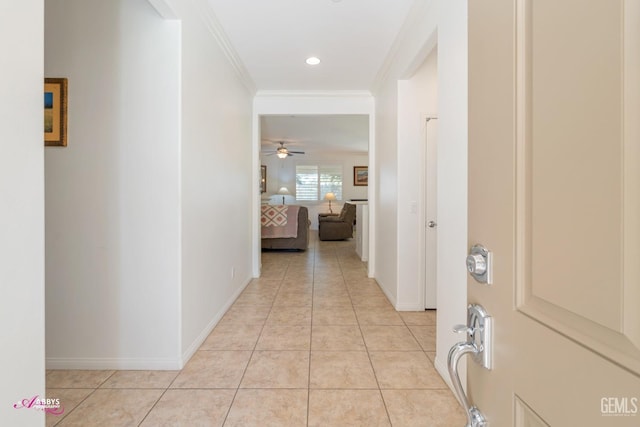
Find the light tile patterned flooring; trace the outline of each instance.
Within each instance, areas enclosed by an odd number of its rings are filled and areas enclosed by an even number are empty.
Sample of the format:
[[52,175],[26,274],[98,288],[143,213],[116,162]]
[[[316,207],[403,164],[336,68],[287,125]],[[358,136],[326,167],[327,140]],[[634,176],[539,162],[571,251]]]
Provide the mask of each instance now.
[[62,417],[47,415],[47,426],[314,426],[421,426],[464,426],[466,419],[458,403],[433,367],[435,347],[435,312],[396,312],[374,280],[367,278],[366,267],[355,254],[353,242],[320,242],[313,237],[311,247],[306,253],[274,252],[263,253],[263,276],[250,283],[182,371],[47,371],[47,397],[60,398],[66,410]]

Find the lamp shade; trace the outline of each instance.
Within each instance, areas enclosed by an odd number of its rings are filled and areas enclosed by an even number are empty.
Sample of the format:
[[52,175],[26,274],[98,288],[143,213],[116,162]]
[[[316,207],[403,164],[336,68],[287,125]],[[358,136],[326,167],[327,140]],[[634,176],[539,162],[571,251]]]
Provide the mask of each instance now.
[[336,197],[334,193],[333,192],[329,192],[325,194],[324,199],[327,200],[331,201],[336,200]]

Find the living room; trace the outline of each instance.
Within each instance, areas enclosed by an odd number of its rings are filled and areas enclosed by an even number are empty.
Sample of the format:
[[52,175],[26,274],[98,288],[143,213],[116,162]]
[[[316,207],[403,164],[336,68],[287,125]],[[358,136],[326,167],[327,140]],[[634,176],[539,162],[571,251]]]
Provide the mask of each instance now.
[[[368,170],[369,124],[367,115],[304,115],[272,116],[266,115],[261,117],[261,166],[264,167],[265,179],[261,193],[261,203],[267,204],[295,204],[305,206],[309,209],[310,230],[318,230],[318,213],[339,213],[345,201],[363,202],[368,199],[368,185],[363,179],[357,180],[356,173]],[[302,180],[308,167],[319,169],[320,179],[316,179],[310,184],[311,188],[308,192]],[[289,152],[281,158],[276,151],[283,145]],[[331,183],[322,182],[325,175]],[[336,198],[326,197],[330,191]],[[305,194],[298,194],[298,189]]]

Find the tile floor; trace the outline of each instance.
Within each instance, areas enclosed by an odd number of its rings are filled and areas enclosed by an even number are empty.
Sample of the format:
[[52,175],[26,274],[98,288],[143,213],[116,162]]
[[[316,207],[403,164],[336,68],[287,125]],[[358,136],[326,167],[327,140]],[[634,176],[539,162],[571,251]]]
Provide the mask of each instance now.
[[375,282],[366,276],[366,267],[355,254],[353,242],[319,242],[314,238],[307,253],[263,253],[263,276],[250,283],[182,371],[47,371],[47,396],[60,398],[65,408],[64,416],[47,415],[47,426],[323,426],[448,426],[464,426],[466,421],[463,411],[434,368],[435,342],[435,312],[396,312]]

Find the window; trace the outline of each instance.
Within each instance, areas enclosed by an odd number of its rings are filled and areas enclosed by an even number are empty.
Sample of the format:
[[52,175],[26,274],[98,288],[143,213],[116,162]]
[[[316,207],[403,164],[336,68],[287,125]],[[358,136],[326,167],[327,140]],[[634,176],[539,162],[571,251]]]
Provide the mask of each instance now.
[[296,200],[318,200],[318,166],[296,166]]
[[323,200],[326,193],[331,192],[335,194],[337,200],[342,200],[342,165],[319,166],[315,165],[298,165],[296,168],[296,200],[306,200],[310,201],[319,200]]

